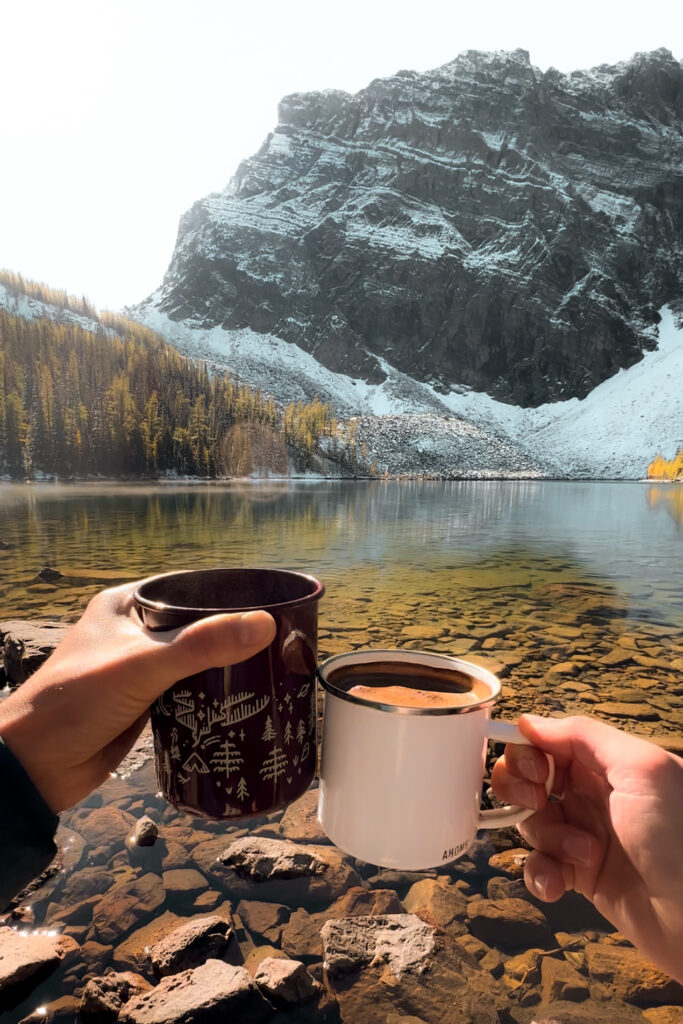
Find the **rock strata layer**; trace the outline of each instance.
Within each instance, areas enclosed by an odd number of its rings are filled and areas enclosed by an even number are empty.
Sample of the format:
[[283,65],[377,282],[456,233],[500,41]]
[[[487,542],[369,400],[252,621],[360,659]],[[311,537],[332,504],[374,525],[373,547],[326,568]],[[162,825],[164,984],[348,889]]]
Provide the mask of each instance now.
[[[568,74],[533,67],[525,50],[491,53],[468,52],[425,74],[404,69],[352,95],[337,90],[289,95],[280,102],[278,124],[255,155],[242,163],[228,187],[197,202],[181,219],[175,252],[160,289],[132,312],[142,320],[162,328],[189,351],[227,363],[241,378],[287,398],[316,387],[312,368],[287,382],[273,379],[273,355],[293,344],[325,367],[377,384],[391,369],[445,391],[461,384],[525,406],[572,397],[580,397],[655,346],[657,309],[683,297],[682,126],[683,68],[667,49],[634,56],[631,60]],[[186,328],[173,336],[174,322]],[[211,339],[216,327],[224,340]]]

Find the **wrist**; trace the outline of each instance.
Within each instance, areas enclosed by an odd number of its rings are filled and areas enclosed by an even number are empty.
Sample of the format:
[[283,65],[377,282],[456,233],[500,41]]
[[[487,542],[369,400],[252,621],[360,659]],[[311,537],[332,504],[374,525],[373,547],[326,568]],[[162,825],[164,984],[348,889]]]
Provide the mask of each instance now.
[[45,740],[43,729],[50,726],[40,725],[37,714],[21,692],[17,691],[0,705],[0,741],[23,772],[51,813],[55,814],[62,809],[54,805],[50,797],[50,788],[40,769],[40,761],[37,752]]

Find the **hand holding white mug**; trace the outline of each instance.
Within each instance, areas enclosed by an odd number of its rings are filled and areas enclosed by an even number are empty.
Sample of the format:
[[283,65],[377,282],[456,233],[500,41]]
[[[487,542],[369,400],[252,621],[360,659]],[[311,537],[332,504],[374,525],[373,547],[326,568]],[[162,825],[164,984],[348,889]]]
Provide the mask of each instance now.
[[[465,853],[479,829],[510,826],[534,813],[525,804],[480,811],[480,803],[487,741],[527,743],[514,724],[489,718],[502,689],[496,676],[476,664],[443,655],[409,650],[360,650],[328,658],[319,668],[319,679],[326,692],[323,725],[318,817],[328,837],[345,852],[372,864],[401,869],[421,870],[449,863]],[[552,785],[552,758],[548,758],[551,769],[545,769],[548,788]],[[382,680],[377,687],[362,685],[372,679]],[[402,696],[395,701],[386,694],[398,690]]]
[[[533,848],[525,867],[525,880],[529,890],[545,901],[556,901],[569,888],[584,894],[646,957],[677,980],[683,982],[683,837],[680,824],[683,816],[683,760],[646,741],[620,731],[594,719],[579,717],[552,719],[528,715],[518,721],[520,731],[533,746],[509,745],[492,772],[492,786],[498,798],[535,808],[537,812],[517,828]],[[563,799],[548,803],[543,785],[548,771],[543,752],[553,755],[557,768],[553,791]]]

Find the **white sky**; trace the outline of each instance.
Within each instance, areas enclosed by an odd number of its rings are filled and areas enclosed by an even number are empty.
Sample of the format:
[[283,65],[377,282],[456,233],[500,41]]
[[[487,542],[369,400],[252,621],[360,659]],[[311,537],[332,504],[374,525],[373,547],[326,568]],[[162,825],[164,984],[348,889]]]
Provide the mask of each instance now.
[[141,300],[159,285],[172,254],[179,217],[196,199],[225,186],[240,160],[252,154],[276,123],[278,99],[289,92],[338,87],[354,92],[374,79],[407,67],[421,72],[447,62],[466,49],[527,49],[535,65],[565,71],[628,59],[635,51],[668,47],[679,61],[683,55],[683,4],[672,0],[572,0],[568,2],[507,0],[301,0],[0,0],[0,94],[3,103],[0,118],[0,266],[89,298],[100,308],[115,308]]

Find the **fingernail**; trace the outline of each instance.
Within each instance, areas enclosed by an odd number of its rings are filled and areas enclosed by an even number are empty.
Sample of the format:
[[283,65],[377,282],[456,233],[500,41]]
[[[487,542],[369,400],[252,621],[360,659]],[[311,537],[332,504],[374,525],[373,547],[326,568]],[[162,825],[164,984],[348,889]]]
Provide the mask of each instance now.
[[592,855],[593,845],[591,837],[584,835],[570,835],[563,840],[562,847],[563,852],[567,858],[572,861],[584,864],[588,864],[592,859]]
[[545,900],[547,897],[549,882],[549,875],[545,874],[541,874],[534,877],[533,882],[533,886],[538,895]]
[[259,612],[249,612],[242,615],[240,621],[238,631],[239,639],[245,646],[249,646],[260,643],[265,642],[269,636],[272,628],[270,620],[264,616]]
[[520,759],[519,763],[519,768],[523,775],[525,777],[534,782],[541,783],[541,778],[539,769],[533,758],[528,757]]

